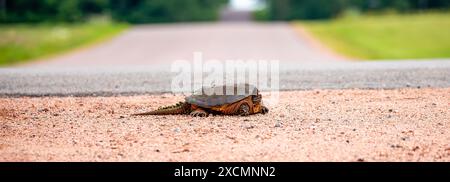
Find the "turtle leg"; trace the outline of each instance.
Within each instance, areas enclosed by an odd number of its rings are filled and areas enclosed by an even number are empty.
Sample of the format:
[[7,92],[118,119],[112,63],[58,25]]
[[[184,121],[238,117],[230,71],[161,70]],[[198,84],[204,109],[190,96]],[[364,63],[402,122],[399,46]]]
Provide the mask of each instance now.
[[196,117],[204,117],[208,116],[208,113],[202,109],[198,108],[196,109],[190,113],[191,116]]
[[264,114],[268,113],[269,111],[270,110],[266,107],[265,106],[261,106],[262,108],[261,109],[261,113]]
[[242,106],[240,106],[237,114],[241,116],[246,116],[250,115],[250,106],[249,108],[248,104],[244,104],[246,103],[242,104],[240,105]]

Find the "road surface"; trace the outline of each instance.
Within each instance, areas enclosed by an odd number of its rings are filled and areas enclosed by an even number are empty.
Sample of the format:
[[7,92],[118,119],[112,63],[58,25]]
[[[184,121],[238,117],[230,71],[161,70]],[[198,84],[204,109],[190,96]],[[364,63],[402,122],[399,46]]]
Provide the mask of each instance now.
[[165,65],[169,65],[177,60],[193,60],[193,52],[202,52],[205,60],[216,59],[220,61],[233,60],[278,60],[282,62],[304,63],[307,62],[330,62],[341,60],[341,58],[324,53],[324,51],[315,47],[307,38],[303,37],[288,24],[284,23],[263,23],[241,22],[232,22],[228,23],[209,23],[187,24],[169,24],[137,26],[114,39],[105,43],[89,49],[83,49],[50,59],[46,59],[26,66],[35,67],[89,67],[96,66]]
[[[120,67],[110,66],[83,68],[78,67],[72,68],[6,68],[0,69],[0,96],[98,96],[150,94],[171,92],[172,78],[178,74],[165,69],[161,69],[148,65],[146,66],[124,66]],[[450,88],[450,60],[436,60],[432,61],[360,62],[343,62],[320,64],[281,64],[279,76],[280,80],[279,90],[340,89],[350,89],[354,88],[369,89],[422,88]]]

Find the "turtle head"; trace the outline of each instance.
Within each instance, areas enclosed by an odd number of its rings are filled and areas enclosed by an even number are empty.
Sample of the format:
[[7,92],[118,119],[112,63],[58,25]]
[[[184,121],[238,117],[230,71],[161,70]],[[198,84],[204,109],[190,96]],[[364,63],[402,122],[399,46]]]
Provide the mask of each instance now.
[[253,103],[256,104],[260,104],[262,101],[262,95],[258,93],[257,95],[253,95],[252,98]]
[[262,99],[262,95],[258,93],[257,95],[253,95],[252,97],[253,107],[253,113],[263,113],[263,114],[267,113],[268,109],[264,106],[263,105]]

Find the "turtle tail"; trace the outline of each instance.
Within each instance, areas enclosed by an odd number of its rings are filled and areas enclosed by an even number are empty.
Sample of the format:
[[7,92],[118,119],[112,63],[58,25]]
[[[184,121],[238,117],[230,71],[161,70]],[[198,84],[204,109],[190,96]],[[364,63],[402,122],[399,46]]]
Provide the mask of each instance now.
[[188,114],[190,111],[190,104],[189,104],[185,102],[180,102],[175,105],[165,107],[161,107],[156,110],[148,112],[142,113],[132,114],[133,116],[152,115],[173,115]]

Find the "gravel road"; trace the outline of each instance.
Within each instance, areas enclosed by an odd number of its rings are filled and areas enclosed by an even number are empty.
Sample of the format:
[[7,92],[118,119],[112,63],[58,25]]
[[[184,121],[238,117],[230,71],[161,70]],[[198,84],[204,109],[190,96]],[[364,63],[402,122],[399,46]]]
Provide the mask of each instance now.
[[269,114],[244,117],[218,116],[203,118],[193,118],[189,116],[160,116],[130,117],[130,113],[154,109],[160,106],[172,104],[182,99],[180,95],[173,96],[169,94],[115,97],[76,97],[0,98],[0,161],[445,161],[450,162],[450,102],[450,89],[409,88],[411,89],[379,90],[321,90],[281,92],[279,105],[270,108]]

